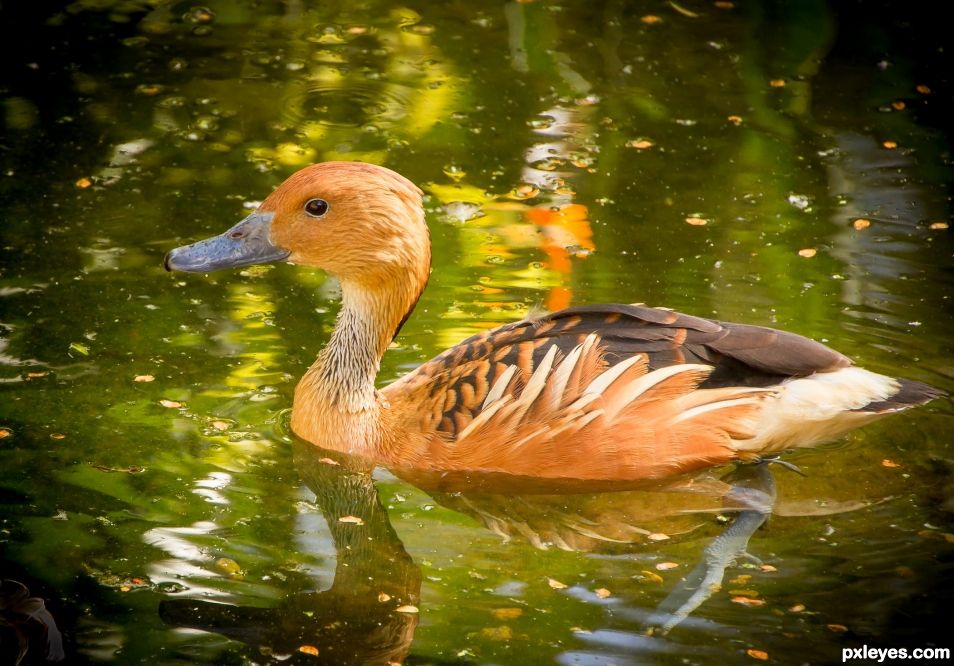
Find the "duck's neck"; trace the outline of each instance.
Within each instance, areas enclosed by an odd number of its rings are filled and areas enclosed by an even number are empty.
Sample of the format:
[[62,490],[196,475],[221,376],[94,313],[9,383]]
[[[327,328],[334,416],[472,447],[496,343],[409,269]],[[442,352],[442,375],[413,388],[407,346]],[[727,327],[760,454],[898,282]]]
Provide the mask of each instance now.
[[380,402],[375,386],[375,379],[383,356],[401,323],[413,308],[418,294],[414,292],[413,297],[404,297],[393,290],[373,289],[342,281],[342,307],[330,340],[296,387],[292,418],[292,429],[302,438],[324,447],[353,452],[381,445]]

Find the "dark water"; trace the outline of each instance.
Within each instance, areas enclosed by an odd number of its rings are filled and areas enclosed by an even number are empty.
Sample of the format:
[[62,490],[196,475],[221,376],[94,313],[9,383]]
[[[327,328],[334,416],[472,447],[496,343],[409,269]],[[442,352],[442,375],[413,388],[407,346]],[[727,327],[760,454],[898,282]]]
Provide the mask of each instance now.
[[[380,470],[373,483],[292,442],[284,425],[295,381],[328,336],[337,310],[334,286],[319,273],[284,265],[197,276],[166,275],[160,263],[167,249],[226,229],[295,168],[327,158],[385,163],[426,189],[435,258],[431,286],[383,365],[383,384],[473,332],[521,317],[531,308],[604,301],[646,302],[706,316],[780,327],[828,342],[870,368],[952,389],[952,86],[949,29],[931,2],[528,2],[524,3],[248,2],[79,1],[71,3],[3,3],[0,78],[0,573],[43,599],[61,631],[70,663],[349,663],[615,664],[834,663],[846,647],[947,647],[954,590],[954,420],[949,400],[880,422],[827,447],[788,456],[807,476],[776,467],[777,511],[748,547],[766,566],[742,563],[728,570],[723,589],[666,637],[644,636],[646,619],[723,528],[711,497],[664,494],[543,497],[430,496]],[[32,638],[28,660],[43,662],[42,626],[0,606],[1,661],[16,659],[16,632]]]

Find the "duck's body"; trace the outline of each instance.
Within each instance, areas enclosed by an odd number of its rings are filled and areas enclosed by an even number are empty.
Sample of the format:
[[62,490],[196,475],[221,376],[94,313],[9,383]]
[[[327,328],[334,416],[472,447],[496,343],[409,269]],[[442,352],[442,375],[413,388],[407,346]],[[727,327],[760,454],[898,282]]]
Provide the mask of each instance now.
[[891,412],[927,402],[941,392],[918,382],[889,378],[853,366],[847,357],[807,338],[762,327],[724,323],[637,305],[601,305],[573,308],[507,325],[465,340],[379,392],[374,385],[381,357],[420,297],[429,273],[430,245],[418,188],[390,170],[365,164],[332,162],[314,165],[291,176],[254,213],[221,236],[170,252],[165,263],[171,269],[198,271],[283,259],[320,267],[340,277],[344,303],[333,335],[296,388],[291,425],[297,436],[326,448],[360,454],[392,467],[440,472],[489,472],[539,479],[578,479],[608,482],[637,482],[824,442]]

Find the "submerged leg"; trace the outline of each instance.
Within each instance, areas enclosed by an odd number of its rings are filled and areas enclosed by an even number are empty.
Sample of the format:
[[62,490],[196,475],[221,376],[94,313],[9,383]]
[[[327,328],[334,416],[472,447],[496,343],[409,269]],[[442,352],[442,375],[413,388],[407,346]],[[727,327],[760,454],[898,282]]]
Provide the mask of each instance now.
[[725,497],[727,508],[738,509],[738,514],[728,528],[708,545],[699,563],[670,593],[660,604],[648,621],[650,633],[666,634],[681,622],[710,597],[720,589],[726,568],[740,558],[749,556],[746,550],[750,538],[764,523],[772,511],[776,495],[775,483],[767,461],[752,465],[741,466],[727,479],[733,486]]

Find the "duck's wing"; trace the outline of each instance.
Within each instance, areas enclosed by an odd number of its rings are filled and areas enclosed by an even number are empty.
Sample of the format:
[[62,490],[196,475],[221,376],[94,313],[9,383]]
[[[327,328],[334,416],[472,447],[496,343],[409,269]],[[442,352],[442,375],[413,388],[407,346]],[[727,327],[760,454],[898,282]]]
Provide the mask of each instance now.
[[[422,445],[415,438],[396,445],[395,460],[403,466],[436,469],[444,473],[458,471],[492,472],[530,478],[635,481],[658,479],[747,456],[735,443],[752,437],[762,401],[775,393],[771,389],[748,387],[698,389],[713,367],[699,364],[675,364],[649,372],[646,354],[633,354],[613,366],[606,363],[598,335],[592,333],[565,355],[554,342],[546,345],[544,356],[529,375],[514,363],[503,368],[489,386],[482,401],[473,412],[445,403],[442,408],[453,413],[453,421],[445,415]],[[456,400],[464,379],[453,380],[452,370],[446,400]],[[414,411],[414,394],[410,394],[411,401],[396,406],[398,415]]]
[[702,381],[701,388],[773,386],[787,378],[834,370],[851,365],[849,358],[819,343],[797,335],[764,327],[720,322],[641,305],[609,304],[576,307],[506,325],[474,336],[454,346],[383,390],[384,397],[393,403],[407,403],[406,416],[417,420],[414,426],[424,432],[437,431],[453,437],[469,424],[486,404],[489,391],[509,371],[525,382],[554,345],[563,359],[592,334],[599,335],[599,353],[585,360],[594,366],[585,370],[590,376],[602,366],[612,366],[635,355],[643,355],[649,372],[679,364],[698,364],[713,368]]

